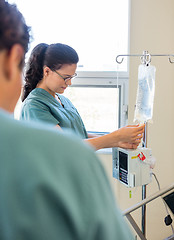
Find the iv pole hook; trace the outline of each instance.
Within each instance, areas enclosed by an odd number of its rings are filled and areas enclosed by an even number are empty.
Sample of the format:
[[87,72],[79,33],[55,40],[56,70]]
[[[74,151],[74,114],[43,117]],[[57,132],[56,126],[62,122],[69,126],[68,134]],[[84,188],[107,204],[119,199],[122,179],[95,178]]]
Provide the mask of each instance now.
[[120,64],[123,62],[124,58],[122,57],[122,58],[119,62],[118,58],[122,56],[126,56],[128,55],[117,55],[116,60],[117,63]]
[[168,59],[170,63],[174,63],[174,59],[173,62],[170,57]]
[[149,51],[143,51],[143,55],[140,57],[141,61],[141,63],[146,65],[147,66],[150,64],[151,60],[151,55],[147,52]]

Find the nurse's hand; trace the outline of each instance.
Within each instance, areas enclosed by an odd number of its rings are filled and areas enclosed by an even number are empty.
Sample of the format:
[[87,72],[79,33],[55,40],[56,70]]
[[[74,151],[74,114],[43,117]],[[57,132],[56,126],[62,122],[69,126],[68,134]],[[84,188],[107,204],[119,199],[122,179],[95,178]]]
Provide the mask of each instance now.
[[97,137],[85,139],[86,143],[87,142],[95,148],[95,150],[98,150],[104,148],[118,147],[127,148],[137,148],[137,147],[141,141],[141,139],[143,135],[145,125],[144,124],[140,126],[136,125],[130,125],[119,129],[115,131],[105,135]]
[[117,132],[117,135],[119,139],[119,142],[129,143],[132,144],[136,144],[136,145],[140,143],[141,141],[141,137],[142,139],[143,135],[145,124],[141,125],[129,125],[125,127],[123,127],[119,129],[116,131],[115,130],[115,134]]

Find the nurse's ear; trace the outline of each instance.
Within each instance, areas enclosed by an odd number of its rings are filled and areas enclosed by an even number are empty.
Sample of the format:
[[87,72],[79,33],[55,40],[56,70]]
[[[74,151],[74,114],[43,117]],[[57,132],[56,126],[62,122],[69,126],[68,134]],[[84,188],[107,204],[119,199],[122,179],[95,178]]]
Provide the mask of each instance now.
[[4,68],[4,72],[6,76],[7,79],[12,80],[17,73],[22,72],[21,65],[22,60],[23,62],[24,55],[24,51],[21,45],[17,44],[14,44],[11,49],[8,51],[6,53]]
[[0,51],[0,107],[10,112],[13,112],[16,104],[19,98],[21,92],[22,78],[22,70],[21,63],[23,63],[24,53],[23,48],[18,44],[16,44],[9,50],[3,49],[5,50]]
[[49,67],[45,66],[44,65],[43,74],[44,79],[45,78],[50,74],[51,70]]

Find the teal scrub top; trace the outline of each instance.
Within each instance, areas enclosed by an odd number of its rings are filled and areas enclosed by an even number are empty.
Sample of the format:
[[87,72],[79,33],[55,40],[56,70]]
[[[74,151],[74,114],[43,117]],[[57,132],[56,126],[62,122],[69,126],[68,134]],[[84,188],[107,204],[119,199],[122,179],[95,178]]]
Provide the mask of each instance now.
[[29,123],[15,120],[3,111],[0,111],[0,185],[0,240],[64,240],[132,240],[134,239],[116,204],[112,193],[111,188],[103,167],[92,149],[75,135],[66,131],[56,131],[55,129],[44,124]]
[[22,120],[28,120],[41,121],[49,123],[49,124],[58,125],[62,128],[69,128],[73,130],[76,134],[83,138],[87,138],[87,133],[85,127],[81,118],[77,110],[73,105],[69,99],[62,95],[58,94],[57,94],[61,101],[62,105],[56,100],[53,96],[43,89],[39,88],[36,88],[30,93],[24,102],[22,108],[20,118]]

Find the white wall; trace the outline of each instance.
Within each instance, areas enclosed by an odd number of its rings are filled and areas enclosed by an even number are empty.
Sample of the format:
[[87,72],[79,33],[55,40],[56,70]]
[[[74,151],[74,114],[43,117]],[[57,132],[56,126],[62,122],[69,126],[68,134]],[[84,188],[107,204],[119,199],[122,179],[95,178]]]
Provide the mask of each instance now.
[[[156,86],[154,107],[153,124],[148,124],[148,138],[147,143],[148,147],[152,148],[153,154],[157,160],[154,172],[157,176],[162,188],[174,182],[174,127],[174,64],[169,64],[167,57],[152,57],[152,62],[151,64],[156,66]],[[143,50],[147,50],[152,54],[174,54],[174,0],[131,0],[131,7],[130,46],[130,54],[141,54]],[[146,232],[146,236],[148,240],[160,240],[164,239],[172,234],[171,228],[164,225],[164,218],[166,214],[165,208],[160,197],[147,205]],[[129,190],[121,184],[112,178],[112,155],[101,155],[101,158],[104,165],[109,176],[112,186],[121,209],[125,209],[141,200],[141,188],[132,189],[132,199],[129,198]],[[133,123],[134,106],[136,97],[137,83],[138,66],[140,62],[139,58],[130,58],[129,113],[129,123]],[[159,189],[154,179],[147,187],[147,197]],[[141,229],[141,210],[138,210],[132,215],[139,224]]]

